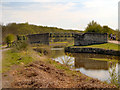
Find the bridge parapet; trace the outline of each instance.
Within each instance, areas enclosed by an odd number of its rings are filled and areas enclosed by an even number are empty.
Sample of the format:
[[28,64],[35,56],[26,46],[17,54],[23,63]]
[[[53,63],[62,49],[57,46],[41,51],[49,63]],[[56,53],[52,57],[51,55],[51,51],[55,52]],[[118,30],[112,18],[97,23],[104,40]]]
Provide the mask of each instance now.
[[72,33],[50,33],[50,37],[73,37],[75,35]]

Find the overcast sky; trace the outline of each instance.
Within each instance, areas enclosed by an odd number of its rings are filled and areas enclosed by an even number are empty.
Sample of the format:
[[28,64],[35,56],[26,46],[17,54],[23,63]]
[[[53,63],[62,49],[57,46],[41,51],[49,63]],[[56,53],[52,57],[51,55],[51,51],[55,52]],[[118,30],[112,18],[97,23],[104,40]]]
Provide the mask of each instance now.
[[[27,22],[31,24],[41,25],[48,26],[52,26],[60,28],[68,29],[72,29],[83,30],[86,28],[87,24],[93,20],[97,22],[103,26],[103,25],[107,25],[112,28],[115,29],[119,28],[118,27],[118,4],[119,0],[62,0],[64,1],[60,0],[19,0],[19,2],[16,0],[2,0],[2,4],[0,5],[0,9],[2,6],[2,23],[6,24],[8,23],[15,22],[20,23]],[[1,17],[1,13],[0,15]]]

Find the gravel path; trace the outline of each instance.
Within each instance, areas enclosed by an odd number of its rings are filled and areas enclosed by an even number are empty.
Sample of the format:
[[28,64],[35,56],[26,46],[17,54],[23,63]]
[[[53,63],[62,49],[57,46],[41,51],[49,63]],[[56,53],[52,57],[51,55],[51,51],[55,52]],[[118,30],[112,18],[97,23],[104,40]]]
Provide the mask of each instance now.
[[119,41],[118,41],[111,40],[107,42],[111,43],[120,44],[120,41]]

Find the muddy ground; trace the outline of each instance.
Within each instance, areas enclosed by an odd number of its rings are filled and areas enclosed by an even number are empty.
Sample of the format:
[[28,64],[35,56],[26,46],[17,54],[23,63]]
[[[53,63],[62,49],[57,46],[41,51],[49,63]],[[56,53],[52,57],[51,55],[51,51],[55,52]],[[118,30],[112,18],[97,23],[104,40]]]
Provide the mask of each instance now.
[[[3,88],[116,88],[116,87],[112,85],[113,86],[104,83],[96,79],[87,79],[89,78],[81,73],[81,75],[82,76],[80,76],[76,74],[69,74],[65,72],[65,70],[56,69],[53,65],[46,63],[42,61],[36,61],[26,66],[17,67],[19,66],[12,67],[14,68],[10,71],[5,73],[3,73]],[[75,71],[77,72],[75,73],[80,73],[80,72]]]

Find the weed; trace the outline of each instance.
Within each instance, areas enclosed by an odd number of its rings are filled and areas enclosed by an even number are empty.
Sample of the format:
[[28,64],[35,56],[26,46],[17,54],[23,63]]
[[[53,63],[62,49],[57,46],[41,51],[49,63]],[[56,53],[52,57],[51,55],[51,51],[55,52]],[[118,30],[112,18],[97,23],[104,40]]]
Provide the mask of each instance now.
[[118,83],[118,76],[116,70],[116,64],[118,63],[114,62],[109,62],[108,66],[109,64],[109,69],[110,79],[111,83],[117,85],[115,86],[119,86]]

